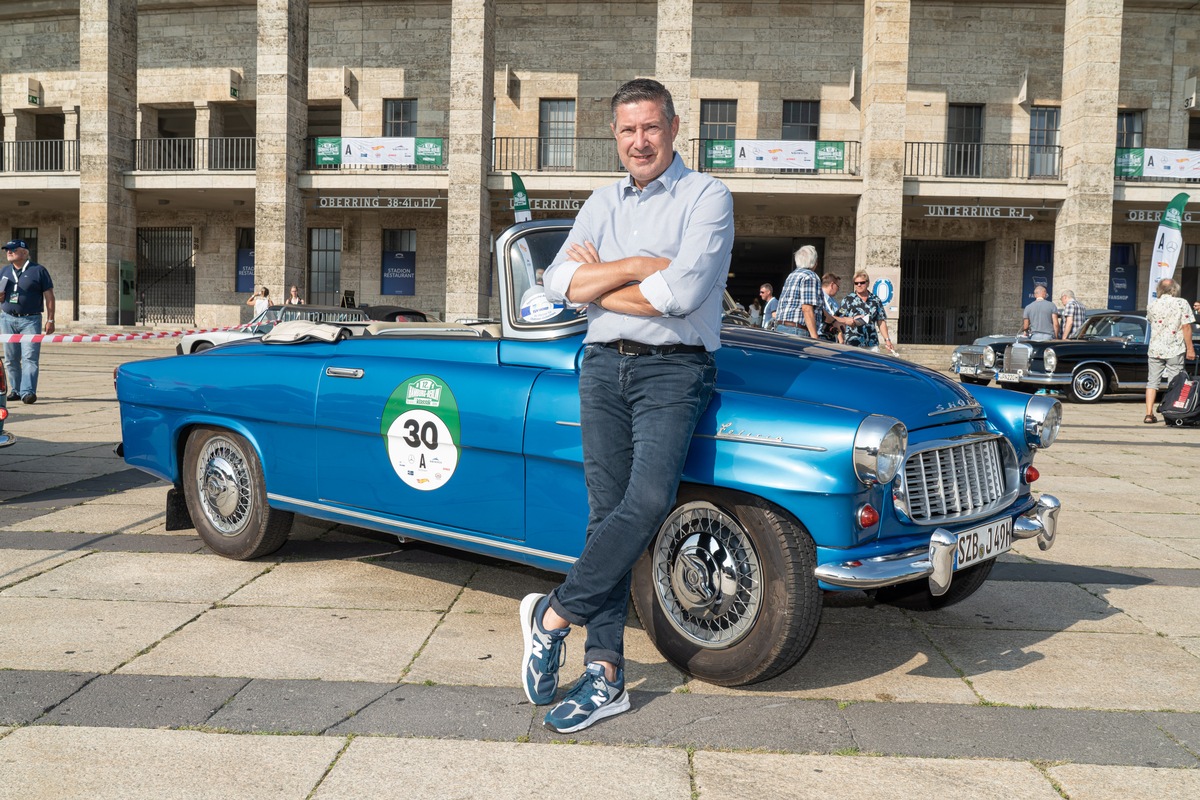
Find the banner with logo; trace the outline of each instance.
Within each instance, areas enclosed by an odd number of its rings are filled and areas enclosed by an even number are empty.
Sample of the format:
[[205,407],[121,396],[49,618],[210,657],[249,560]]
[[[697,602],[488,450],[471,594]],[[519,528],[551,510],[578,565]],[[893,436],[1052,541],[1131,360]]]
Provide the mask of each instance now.
[[531,220],[531,211],[527,193],[523,182],[515,171],[511,173],[512,183],[513,204],[514,210],[515,222],[519,223]]
[[254,249],[240,248],[236,254],[236,283],[235,290],[239,293],[251,293],[255,291],[255,272]]
[[381,295],[415,295],[415,259],[416,253],[412,251],[383,251],[381,257]]
[[1111,247],[1109,284],[1107,308],[1118,311],[1131,312],[1135,310],[1136,298],[1136,284],[1137,268],[1134,256],[1134,246],[1130,244],[1113,244]]
[[1175,178],[1181,180],[1200,178],[1200,151],[1144,148],[1118,148],[1116,156],[1115,176],[1124,178],[1151,177]]
[[317,166],[375,166],[388,164],[400,166],[423,165],[441,166],[443,162],[443,141],[438,138],[392,137],[359,138],[339,137],[321,137],[316,140],[316,154],[315,161]]
[[1162,217],[1155,239],[1155,245],[1152,252],[1149,274],[1148,303],[1157,298],[1157,285],[1160,280],[1173,277],[1182,245],[1181,228],[1184,210],[1189,198],[1189,193],[1179,193],[1172,199]]
[[1026,241],[1024,251],[1023,278],[1022,284],[1021,307],[1024,308],[1035,300],[1034,290],[1039,286],[1044,287],[1049,295],[1053,290],[1053,242]]
[[706,140],[704,144],[704,167],[711,169],[733,168],[754,169],[844,170],[845,161],[845,142],[802,140]]

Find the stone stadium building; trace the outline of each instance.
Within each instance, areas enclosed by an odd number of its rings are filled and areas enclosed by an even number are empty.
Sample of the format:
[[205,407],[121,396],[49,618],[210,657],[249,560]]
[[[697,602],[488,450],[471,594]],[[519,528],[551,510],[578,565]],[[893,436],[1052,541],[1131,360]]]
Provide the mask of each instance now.
[[[1016,327],[1033,284],[1073,290],[1088,307],[1144,308],[1156,221],[1170,199],[1200,177],[1200,119],[1195,104],[1200,63],[1200,5],[1192,0],[828,0],[525,2],[512,0],[9,0],[0,3],[0,233],[26,239],[55,278],[59,321],[94,330],[109,325],[220,325],[243,321],[250,287],[264,284],[281,299],[295,283],[310,301],[402,304],[452,318],[494,315],[497,305],[490,242],[513,219],[510,172],[523,177],[537,218],[570,217],[592,190],[619,177],[607,102],[620,82],[654,75],[672,90],[682,122],[677,146],[689,165],[719,175],[735,197],[736,241],[728,288],[745,304],[763,281],[781,285],[796,245],[812,242],[822,254],[820,270],[848,275],[865,267],[878,281],[902,343],[949,344]],[[1177,275],[1194,300],[1200,254],[1188,214]]]

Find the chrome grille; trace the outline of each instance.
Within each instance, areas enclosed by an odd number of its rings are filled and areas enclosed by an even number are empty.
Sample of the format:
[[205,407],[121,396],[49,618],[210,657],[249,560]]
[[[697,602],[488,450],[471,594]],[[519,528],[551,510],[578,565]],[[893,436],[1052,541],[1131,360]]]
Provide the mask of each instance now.
[[1032,349],[1029,345],[1019,343],[1008,346],[1005,350],[1003,372],[1025,372],[1028,370],[1032,355]]
[[984,366],[984,359],[982,350],[975,351],[964,349],[959,351],[959,363],[961,366],[978,368]]
[[907,499],[909,517],[915,522],[926,523],[972,515],[985,510],[1005,496],[1005,473],[997,437],[984,440],[915,452],[906,459],[904,474],[904,494]]

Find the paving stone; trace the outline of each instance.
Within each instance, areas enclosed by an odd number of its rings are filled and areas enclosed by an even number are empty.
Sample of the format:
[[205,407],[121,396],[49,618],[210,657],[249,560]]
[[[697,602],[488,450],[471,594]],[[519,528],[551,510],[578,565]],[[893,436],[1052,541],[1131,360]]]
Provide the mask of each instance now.
[[1186,713],[1147,712],[1143,715],[1168,734],[1183,747],[1200,758],[1200,714]]
[[82,599],[212,603],[226,597],[271,567],[269,562],[241,562],[209,555],[187,554],[95,553],[4,591],[3,596],[48,597]]
[[471,613],[516,614],[521,599],[528,593],[548,593],[561,582],[561,577],[544,571],[522,565],[506,565],[484,565],[472,576],[452,609],[452,613]]
[[1108,566],[1121,568],[1174,567],[1200,568],[1200,561],[1154,539],[1136,534],[1077,537],[1069,540],[1057,539],[1050,551],[1041,551],[1034,540],[1025,540],[1013,549],[1039,562],[1096,566]]
[[85,552],[79,551],[43,550],[38,549],[22,550],[0,548],[0,590],[10,587],[36,575],[52,570],[56,567],[83,556]]
[[435,800],[485,796],[490,800],[527,800],[532,797],[581,797],[580,770],[537,766],[555,764],[585,765],[588,775],[604,776],[609,791],[627,800],[690,800],[692,795],[687,752],[681,750],[499,742],[487,743],[361,737],[354,739],[314,795],[314,800],[400,796]]
[[23,725],[33,721],[96,677],[96,673],[3,669],[0,673],[0,724]]
[[1145,626],[1095,595],[1075,585],[1059,583],[986,582],[974,595],[955,605],[936,611],[912,614],[922,624],[963,628],[1065,631],[1090,631],[1143,634],[1148,632]]
[[1200,798],[1200,769],[1151,769],[1132,767],[1073,765],[1052,766],[1047,773],[1064,788],[1065,795],[1073,800],[1161,800],[1165,798]]
[[51,549],[111,552],[158,552],[191,553],[204,549],[204,545],[197,536],[134,534],[91,534],[23,531],[17,532],[0,532],[0,550],[11,549]]
[[116,674],[101,676],[56,707],[38,722],[45,724],[124,728],[153,728],[195,726],[203,723],[247,683],[246,679]]
[[1084,588],[1100,597],[1110,605],[1121,610],[1153,631],[1174,636],[1200,636],[1200,592],[1200,588],[1155,585],[1138,587],[1097,585],[1086,585]]
[[977,703],[979,698],[931,643],[924,633],[912,628],[889,627],[883,636],[874,626],[842,625],[820,625],[814,641],[797,665],[776,678],[744,688],[718,687],[692,678],[688,684],[690,691],[705,694],[754,694],[768,692],[780,697],[875,701]]
[[163,675],[214,675],[234,677],[395,682],[434,627],[440,615],[424,612],[256,607],[226,607],[211,610],[145,654],[122,667],[120,672]]
[[728,697],[699,695],[690,693],[659,693],[633,692],[631,711],[565,737],[546,728],[542,722],[548,708],[535,709],[531,741],[561,742],[565,738],[585,742],[655,746],[671,746],[721,749],[832,753],[856,745],[850,730],[834,702],[784,699],[773,695]]
[[131,503],[120,505],[106,505],[100,510],[90,504],[77,505],[37,517],[35,522],[25,521],[9,526],[9,530],[23,530],[31,528],[47,531],[95,533],[136,533],[154,526],[164,514],[162,506],[136,505]]
[[1107,567],[1081,566],[1030,561],[1021,562],[1009,561],[999,561],[993,569],[989,581],[1059,582],[1066,583],[1076,583],[1145,584],[1153,582],[1144,570]]
[[202,604],[131,602],[11,597],[0,597],[0,669],[32,669],[109,672],[202,613],[208,606]]
[[1062,800],[1050,783],[1032,764],[1000,761],[923,759],[729,753],[700,751],[693,755],[694,778],[700,797],[727,800],[758,800],[762,798],[784,796],[798,800],[826,800],[830,798],[921,798],[945,796],[950,786],[954,796],[982,800]]
[[1200,529],[1198,529],[1195,515],[1184,513],[1168,514],[1149,512],[1111,512],[1105,515],[1111,522],[1129,531],[1158,539],[1169,538],[1200,539]]
[[291,680],[269,680],[257,679],[250,682],[205,723],[208,727],[248,732],[303,733],[318,734],[341,722],[395,688],[395,684],[339,681]]
[[361,710],[356,715],[333,727],[328,733],[339,735],[352,733],[466,739],[513,740],[529,733],[534,709],[520,689],[461,686],[427,686],[416,684],[402,684]]
[[905,756],[1015,759],[1169,767],[1194,765],[1197,760],[1158,729],[1154,722],[1141,714],[1127,712],[1078,711],[930,704],[896,704],[864,703],[848,706],[843,713],[862,751]]
[[28,798],[87,798],[91,800],[126,800],[132,797],[189,800],[256,800],[268,798],[303,798],[310,794],[345,743],[333,737],[292,737],[229,735],[193,731],[29,726],[14,731],[0,741],[0,800],[24,800]]

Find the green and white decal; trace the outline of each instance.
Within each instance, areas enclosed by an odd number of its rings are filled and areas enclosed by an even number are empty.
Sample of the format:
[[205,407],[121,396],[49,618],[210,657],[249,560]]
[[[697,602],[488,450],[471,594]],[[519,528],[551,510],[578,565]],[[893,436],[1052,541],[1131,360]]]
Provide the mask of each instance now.
[[391,465],[401,480],[411,487],[424,492],[442,488],[452,477],[459,459],[460,415],[453,393],[443,381],[433,375],[419,375],[408,379],[395,389],[385,406],[381,426]]

